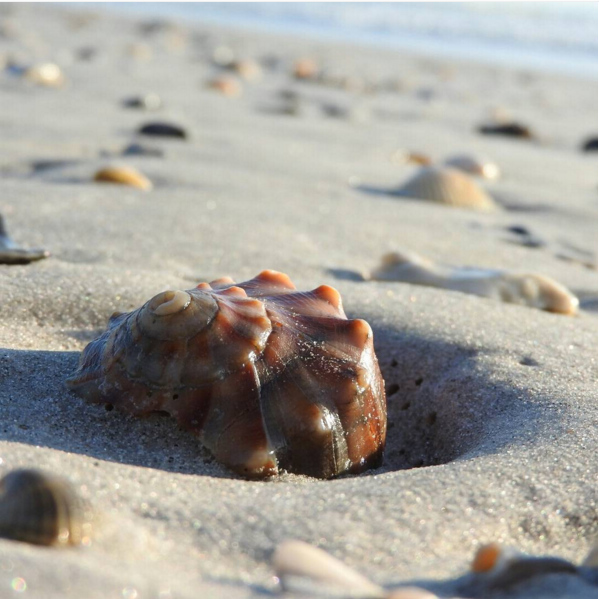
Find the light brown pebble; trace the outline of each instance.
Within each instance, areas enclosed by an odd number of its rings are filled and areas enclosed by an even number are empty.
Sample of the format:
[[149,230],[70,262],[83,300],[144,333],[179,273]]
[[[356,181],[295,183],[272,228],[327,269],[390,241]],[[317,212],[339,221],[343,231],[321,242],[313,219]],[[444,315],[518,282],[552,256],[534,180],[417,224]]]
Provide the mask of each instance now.
[[293,72],[295,78],[300,79],[307,79],[314,78],[318,73],[320,69],[315,61],[311,59],[307,58],[303,58],[296,61],[294,65]]
[[94,180],[97,182],[109,183],[132,186],[146,191],[151,190],[153,186],[152,182],[144,175],[135,169],[123,166],[104,167],[95,173]]
[[242,92],[242,87],[238,81],[231,77],[218,77],[208,82],[208,87],[215,90],[228,97],[239,97]]
[[42,64],[35,65],[27,69],[24,74],[24,77],[30,81],[39,85],[50,87],[61,87],[65,82],[65,78],[59,66],[53,63],[40,63]]
[[253,60],[249,59],[236,61],[233,65],[233,70],[242,78],[247,81],[255,81],[261,78],[263,73],[260,64]]
[[501,546],[497,543],[490,543],[479,548],[475,556],[471,566],[471,571],[478,573],[490,571],[494,568],[501,554],[502,550]]

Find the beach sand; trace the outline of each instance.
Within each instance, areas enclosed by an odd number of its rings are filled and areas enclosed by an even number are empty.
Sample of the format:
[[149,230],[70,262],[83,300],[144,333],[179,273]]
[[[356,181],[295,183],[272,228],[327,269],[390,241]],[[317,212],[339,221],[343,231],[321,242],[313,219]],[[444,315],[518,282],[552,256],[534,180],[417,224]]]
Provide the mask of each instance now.
[[[413,583],[450,597],[480,544],[497,541],[534,555],[554,555],[581,563],[597,532],[597,155],[579,151],[583,141],[597,132],[597,81],[407,55],[397,52],[269,34],[32,5],[4,5],[1,13],[0,58],[9,64],[0,77],[0,210],[16,243],[50,249],[51,258],[24,266],[0,266],[0,475],[19,467],[35,467],[66,476],[93,503],[99,518],[90,547],[55,549],[0,540],[0,597],[17,596],[23,578],[27,597],[226,598],[270,595],[279,589],[270,560],[277,543],[294,538],[319,546],[387,588]],[[286,272],[301,290],[329,283],[341,292],[348,317],[366,319],[373,327],[376,350],[388,390],[389,432],[384,466],[363,475],[323,481],[288,474],[266,482],[246,482],[214,462],[198,440],[161,415],[138,419],[85,402],[64,388],[82,350],[104,327],[113,310],[132,310],[164,289],[185,289],[227,274],[241,282],[268,268]],[[383,253],[402,248],[448,264],[538,272],[556,279],[580,297],[582,310],[574,318],[455,292],[397,283],[361,282],[359,274],[376,267]],[[499,165],[503,177],[483,185],[504,208],[494,213],[480,213],[390,195],[419,167],[392,159],[408,151],[424,152],[437,161],[465,152],[487,155]],[[240,97],[226,97],[206,85],[220,71],[210,60],[218,47],[217,57],[228,53],[264,62],[262,80],[242,83]],[[595,597],[598,589],[577,577],[550,574],[510,590],[510,597]],[[150,191],[92,181],[96,170],[113,163],[135,167],[154,183]],[[483,136],[475,130],[499,112],[528,125],[538,136],[534,141]],[[290,77],[295,59],[310,56],[335,76],[349,77],[349,90]],[[61,66],[66,84],[58,88],[39,86],[19,74],[18,66],[51,61]],[[152,120],[178,124],[189,133],[187,140],[140,137],[135,130]],[[124,98],[155,91],[164,105],[154,112],[122,107]],[[534,248],[521,245],[509,226],[524,226],[545,243]],[[163,157],[121,155],[132,141],[163,150]],[[363,82],[392,82],[387,91],[360,92]]]

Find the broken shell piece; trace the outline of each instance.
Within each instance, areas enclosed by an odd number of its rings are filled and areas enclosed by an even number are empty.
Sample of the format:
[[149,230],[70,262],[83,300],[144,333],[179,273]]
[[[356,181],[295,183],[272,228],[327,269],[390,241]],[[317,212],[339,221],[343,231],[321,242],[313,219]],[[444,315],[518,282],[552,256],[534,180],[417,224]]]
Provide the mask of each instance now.
[[495,202],[488,194],[466,175],[458,170],[442,167],[424,167],[412,178],[405,183],[395,194],[406,197],[421,199],[450,206],[466,208],[483,211],[491,211],[497,208]]
[[500,172],[498,166],[489,160],[468,155],[458,155],[449,158],[445,161],[445,165],[451,167],[455,168],[466,173],[488,179],[495,179],[499,177]]
[[115,167],[105,167],[96,172],[94,179],[96,182],[111,183],[135,187],[146,191],[151,190],[153,186],[151,181],[137,170],[130,167],[113,166]]
[[576,314],[579,304],[578,298],[562,285],[550,278],[539,274],[521,274],[498,270],[448,266],[435,263],[413,252],[393,252],[384,256],[380,266],[370,274],[370,280],[396,281],[463,292],[490,298],[504,302],[524,305],[552,312],[570,315]]
[[509,547],[504,547],[495,543],[483,546],[479,549],[472,564],[473,580],[473,586],[478,587],[478,591],[487,590],[506,590],[537,576],[553,574],[579,574],[575,565],[566,560],[554,557],[529,557]]
[[235,79],[231,77],[218,77],[208,82],[208,87],[215,90],[228,97],[236,97],[240,96],[242,92],[242,88],[239,82]]
[[65,79],[60,67],[53,63],[43,63],[41,64],[35,65],[25,70],[24,75],[25,78],[39,85],[50,87],[59,87],[63,85],[65,81]]
[[56,545],[60,546],[88,544],[92,530],[93,515],[90,506],[79,496],[68,482],[60,478],[36,470],[20,469],[9,472],[0,481],[0,537],[42,545]]
[[[276,548],[273,557],[273,566],[284,590],[291,591],[300,587],[306,588],[306,583],[314,582],[331,590],[336,589],[343,592],[343,596],[361,596],[374,598],[385,597],[386,591],[323,550],[301,541],[285,541]],[[311,587],[311,594],[315,594],[315,589]]]
[[427,166],[431,165],[433,161],[431,157],[424,153],[416,151],[417,152],[402,150],[401,149],[393,152],[390,158],[391,162],[395,164],[404,164],[409,163],[418,164],[422,166]]
[[3,217],[0,214],[0,264],[23,265],[46,258],[50,255],[49,251],[40,248],[32,249],[26,249],[18,247],[16,243],[10,238],[6,230]]

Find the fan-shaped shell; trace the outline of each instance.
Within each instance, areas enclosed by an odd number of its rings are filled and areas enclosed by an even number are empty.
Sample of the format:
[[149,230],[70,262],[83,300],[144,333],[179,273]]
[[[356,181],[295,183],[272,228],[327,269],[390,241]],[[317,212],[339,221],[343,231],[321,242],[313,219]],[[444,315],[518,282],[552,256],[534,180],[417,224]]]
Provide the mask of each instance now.
[[155,411],[167,411],[185,428],[195,432],[219,462],[244,475],[260,478],[276,474],[280,469],[325,478],[348,472],[360,472],[380,464],[386,436],[386,408],[384,385],[373,347],[372,329],[364,320],[347,320],[338,291],[325,285],[309,292],[298,292],[285,274],[265,270],[258,277],[236,286],[229,277],[185,291],[167,291],[156,296],[135,312],[113,316],[105,333],[84,349],[78,370],[68,382],[71,389],[90,401],[111,403],[129,413],[140,415]]
[[463,155],[457,155],[449,158],[445,161],[445,165],[464,172],[468,174],[488,179],[495,179],[499,177],[500,173],[498,166],[491,161],[480,157],[465,154]]
[[420,199],[452,206],[467,208],[484,211],[490,211],[496,208],[495,203],[491,197],[465,174],[455,169],[443,167],[424,167],[414,177],[406,182],[396,193],[403,196]]
[[91,533],[93,516],[89,506],[75,491],[68,482],[60,478],[36,470],[20,469],[11,471],[0,480],[0,537],[43,545],[76,545],[87,542]]

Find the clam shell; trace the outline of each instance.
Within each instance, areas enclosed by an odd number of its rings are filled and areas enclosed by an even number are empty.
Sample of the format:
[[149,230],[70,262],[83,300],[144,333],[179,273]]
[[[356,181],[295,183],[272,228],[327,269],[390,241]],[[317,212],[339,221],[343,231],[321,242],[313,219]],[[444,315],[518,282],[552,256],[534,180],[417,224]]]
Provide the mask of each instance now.
[[489,160],[469,155],[458,155],[449,158],[445,161],[445,165],[457,169],[466,173],[472,175],[488,179],[495,179],[499,177],[500,173],[498,166]]
[[419,171],[398,190],[395,194],[407,197],[421,199],[450,206],[459,207],[483,211],[491,211],[496,209],[496,204],[490,196],[465,174],[457,170],[444,167],[424,167]]
[[20,469],[11,471],[0,480],[0,537],[42,545],[72,545],[87,544],[91,535],[93,517],[90,506],[80,498],[68,482],[58,477],[35,470]]
[[219,462],[243,475],[262,479],[284,470],[326,479],[347,472],[357,473],[380,465],[386,436],[386,403],[383,381],[373,347],[372,329],[364,320],[348,320],[343,310],[339,292],[325,285],[309,292],[299,292],[285,274],[266,270],[252,280],[237,285],[229,278],[201,284],[193,290],[161,292],[136,311],[111,318],[106,332],[84,349],[77,372],[67,381],[70,389],[90,401],[109,403],[135,416],[163,410],[171,414],[182,427],[196,433]]
[[120,166],[114,166],[112,167],[106,167],[99,170],[95,173],[94,178],[96,182],[110,183],[130,186],[145,190],[151,190],[153,186],[151,181],[137,170],[130,167]]
[[314,582],[321,587],[334,588],[344,592],[342,596],[380,598],[386,597],[386,591],[328,553],[321,549],[300,541],[285,541],[278,546],[273,555],[273,566],[284,590],[293,591],[297,584],[297,579],[303,579]]

